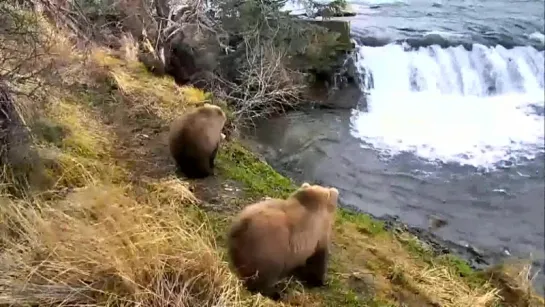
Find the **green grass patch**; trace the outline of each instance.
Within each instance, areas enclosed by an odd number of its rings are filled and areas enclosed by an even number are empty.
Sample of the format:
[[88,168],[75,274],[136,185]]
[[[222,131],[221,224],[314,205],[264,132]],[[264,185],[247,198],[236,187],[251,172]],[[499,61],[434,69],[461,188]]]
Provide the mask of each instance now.
[[323,306],[332,307],[343,306],[354,307],[358,306],[375,307],[394,307],[391,303],[382,300],[376,297],[370,296],[366,296],[362,293],[359,293],[346,284],[346,282],[338,277],[330,275],[327,289],[322,289],[319,293]]
[[236,181],[243,183],[247,194],[250,198],[267,196],[272,197],[284,198],[294,191],[295,185],[291,180],[279,174],[269,165],[261,160],[255,155],[238,143],[230,142],[225,144],[220,150],[217,158],[218,162],[218,168],[223,176]]
[[450,254],[445,254],[437,257],[438,264],[448,267],[455,273],[464,279],[468,285],[474,288],[477,288],[482,286],[486,283],[488,279],[482,271],[476,270],[470,267],[468,262],[454,255]]
[[347,209],[341,208],[338,210],[337,217],[338,217],[337,222],[341,224],[345,222],[350,222],[356,225],[359,232],[364,233],[368,235],[377,235],[381,233],[385,233],[384,222],[373,219],[370,215],[362,213],[351,211]]
[[429,249],[417,238],[411,235],[409,235],[402,238],[398,238],[408,252],[417,257],[430,264],[433,258],[433,252]]
[[324,306],[328,306],[332,307],[343,306],[351,307],[362,306],[362,301],[354,291],[345,285],[341,280],[336,277],[330,275],[328,287],[328,291],[321,292],[322,299],[323,297]]

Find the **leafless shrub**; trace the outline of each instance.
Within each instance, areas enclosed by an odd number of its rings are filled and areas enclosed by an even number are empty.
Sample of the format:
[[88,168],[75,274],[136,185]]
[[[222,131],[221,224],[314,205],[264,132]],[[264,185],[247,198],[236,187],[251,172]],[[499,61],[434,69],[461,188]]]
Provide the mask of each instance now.
[[235,121],[239,123],[244,120],[251,120],[261,117],[284,112],[300,103],[302,94],[306,86],[303,73],[289,69],[285,64],[287,51],[269,44],[252,44],[246,41],[245,52],[245,60],[238,70],[240,82],[228,81],[217,76],[215,80],[219,85],[216,90],[216,95],[222,99],[233,103],[235,107],[233,114]]
[[56,74],[53,68],[55,62],[51,56],[54,51],[54,46],[51,35],[40,26],[40,16],[36,13],[13,6],[3,2],[0,7],[0,69],[0,176],[2,181],[16,184],[23,191],[28,185],[28,180],[35,176],[30,175],[38,169],[38,160],[32,148],[32,136],[28,127],[28,120],[33,118],[39,108],[40,95],[44,95],[44,84],[48,82],[56,82],[55,78],[50,78]]
[[0,79],[7,83],[11,89],[19,89],[27,94],[31,94],[40,87],[42,79],[41,77],[51,69],[52,63],[48,58],[51,52],[52,45],[51,38],[44,34],[39,25],[39,15],[28,11],[23,11],[11,6],[0,4],[0,15],[2,18],[0,21]]
[[[233,106],[233,119],[237,123],[286,111],[300,104],[309,80],[307,74],[302,72],[309,66],[295,57],[310,50],[308,46],[312,45],[313,59],[322,51],[318,47],[316,32],[321,39],[330,39],[321,27],[295,20],[286,14],[279,11],[285,1],[254,1],[242,2],[235,0],[206,1],[202,0],[191,0],[179,5],[158,0],[155,4],[155,12],[160,30],[156,40],[152,42],[154,59],[162,58],[166,72],[174,76],[177,82],[189,82],[212,91],[220,98]],[[295,60],[305,68],[300,69],[293,66]]]
[[[57,22],[63,23],[81,38],[103,41],[116,48],[124,48],[123,37],[129,32],[137,44],[136,57],[146,65],[150,71],[160,74],[166,73],[173,76],[178,84],[192,83],[198,87],[214,91],[219,98],[234,106],[234,121],[240,122],[270,115],[290,109],[299,104],[309,80],[306,73],[310,67],[323,67],[322,46],[336,42],[336,36],[328,37],[323,28],[296,20],[279,10],[284,4],[285,0],[251,1],[228,0],[208,1],[202,0],[170,1],[166,0],[118,1],[91,1],[75,0],[62,2],[55,0],[32,0],[40,3],[44,10],[55,16]],[[302,61],[300,54],[312,54]],[[113,33],[119,28],[121,33]],[[112,35],[117,38],[109,40]],[[112,40],[118,41],[113,45]]]

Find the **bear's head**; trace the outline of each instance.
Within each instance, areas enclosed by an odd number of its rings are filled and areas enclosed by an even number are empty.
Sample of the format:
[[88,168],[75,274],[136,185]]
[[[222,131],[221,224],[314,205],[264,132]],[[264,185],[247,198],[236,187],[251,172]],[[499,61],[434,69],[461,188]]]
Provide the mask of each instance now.
[[199,112],[201,112],[209,116],[214,117],[222,118],[222,122],[224,122],[228,119],[224,111],[219,106],[212,104],[208,103],[204,103],[200,108],[199,106]]
[[219,140],[222,141],[227,137],[223,132],[225,124],[227,120],[226,113],[219,106],[212,104],[208,103],[204,103],[196,108],[195,112],[199,117],[203,117],[208,119],[212,127],[214,127],[213,130],[219,129],[220,133]]
[[339,192],[336,188],[332,187],[327,187],[319,185],[312,185],[306,182],[305,181],[291,196],[300,202],[304,206],[310,209],[320,210],[324,209],[329,212],[334,212],[337,208]]

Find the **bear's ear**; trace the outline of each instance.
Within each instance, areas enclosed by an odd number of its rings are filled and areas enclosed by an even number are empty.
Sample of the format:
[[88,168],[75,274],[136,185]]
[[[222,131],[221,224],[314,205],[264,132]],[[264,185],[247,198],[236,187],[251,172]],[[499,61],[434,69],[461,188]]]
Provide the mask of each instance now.
[[303,188],[307,188],[311,186],[309,183],[305,182],[300,186]]

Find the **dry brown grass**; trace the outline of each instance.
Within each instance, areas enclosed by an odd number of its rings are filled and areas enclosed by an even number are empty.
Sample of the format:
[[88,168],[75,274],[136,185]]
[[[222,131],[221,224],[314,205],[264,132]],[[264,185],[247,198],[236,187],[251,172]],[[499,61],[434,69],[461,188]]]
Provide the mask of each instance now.
[[157,180],[150,179],[150,180],[143,179],[147,184],[147,193],[144,195],[149,196],[148,203],[155,204],[158,206],[163,203],[171,203],[176,204],[180,207],[184,205],[196,204],[200,201],[193,194],[189,189],[189,184],[173,176]]
[[486,274],[493,284],[500,290],[499,294],[503,303],[509,306],[520,307],[532,307],[545,306],[545,302],[544,298],[537,295],[533,288],[532,283],[538,272],[533,272],[531,261],[510,261],[499,266],[494,267],[487,271]]
[[241,301],[239,284],[219,255],[206,222],[198,223],[196,218],[190,214],[179,214],[179,203],[175,201],[166,202],[155,200],[161,207],[136,202],[129,191],[113,186],[91,186],[69,194],[64,200],[57,202],[35,200],[3,202],[1,209],[2,221],[8,221],[9,229],[16,236],[3,238],[2,264],[0,268],[0,289],[9,289],[0,298],[0,304],[41,304],[60,303],[100,305],[107,304],[142,304],[146,306],[165,306],[173,303],[177,306],[237,306]]
[[342,277],[345,279],[355,275],[372,275],[372,281],[369,286],[374,289],[375,295],[387,301],[408,301],[407,306],[437,306],[452,307],[473,306],[477,307],[496,306],[500,300],[498,289],[486,282],[477,286],[472,285],[458,274],[453,268],[440,263],[428,262],[416,254],[408,252],[406,245],[401,242],[411,241],[410,244],[418,244],[415,238],[408,234],[402,234],[396,238],[391,233],[385,232],[373,233],[371,225],[361,221],[341,221],[338,226],[335,240],[337,247],[337,262],[340,266],[339,271],[352,272]]
[[97,183],[116,176],[116,172],[120,172],[110,157],[113,149],[113,138],[111,130],[101,122],[100,117],[75,98],[57,91],[57,95],[47,99],[47,103],[42,112],[41,117],[48,120],[34,130],[40,148],[39,152],[46,165],[47,173],[54,181],[52,188],[67,186],[72,187],[80,187],[90,183]]
[[[171,78],[157,79],[146,73],[140,64],[118,59],[102,49],[97,48],[85,54],[70,48],[71,53],[62,55],[63,65],[56,73],[57,82],[46,82],[35,100],[22,97],[16,101],[33,112],[27,113],[36,125],[31,125],[39,155],[52,182],[48,190],[21,198],[6,197],[0,200],[0,305],[53,304],[100,306],[112,305],[175,306],[261,306],[267,303],[262,298],[242,296],[239,281],[231,272],[214,240],[206,215],[194,206],[198,201],[188,188],[187,183],[172,177],[158,180],[143,178],[136,182],[128,178],[130,170],[125,168],[125,161],[116,159],[116,152],[122,150],[123,143],[114,131],[126,122],[108,123],[106,114],[93,105],[99,102],[118,103],[121,109],[127,109],[127,103],[132,103],[134,115],[142,108],[163,120],[173,117],[188,104],[206,98],[201,92],[188,88],[176,88]],[[102,83],[114,81],[119,93]],[[67,43],[57,32],[60,45]]]
[[[441,306],[449,307],[462,306],[473,306],[477,307],[494,306],[499,302],[500,297],[498,296],[499,290],[487,282],[477,286],[473,286],[468,284],[467,280],[462,279],[454,269],[443,265],[423,263],[410,258],[411,261],[399,261],[398,265],[402,266],[406,276],[409,276],[410,282],[418,292],[422,293],[428,297],[430,301]],[[414,244],[418,244],[415,238],[405,233],[405,237],[400,240],[412,240]]]
[[466,282],[459,278],[454,272],[443,266],[423,266],[406,263],[403,263],[401,270],[406,277],[408,282],[419,292],[425,295],[431,302],[440,306],[450,307],[463,306],[473,306],[478,307],[495,306],[499,300],[499,290],[488,284],[475,288],[469,287]]
[[186,108],[198,103],[209,100],[211,96],[202,91],[191,86],[185,86],[181,87],[177,86],[171,77],[158,77],[147,71],[143,64],[136,62],[129,62],[125,60],[113,57],[110,51],[102,49],[96,49],[93,53],[94,64],[103,69],[108,71],[108,75],[111,77],[131,108],[133,113],[138,114],[152,114],[163,120],[168,122],[183,113]]

